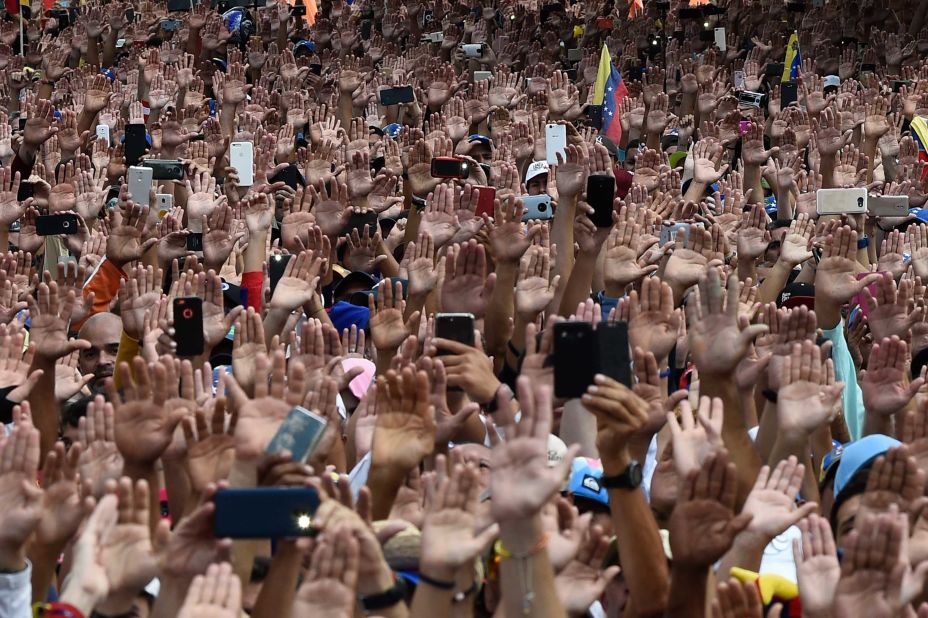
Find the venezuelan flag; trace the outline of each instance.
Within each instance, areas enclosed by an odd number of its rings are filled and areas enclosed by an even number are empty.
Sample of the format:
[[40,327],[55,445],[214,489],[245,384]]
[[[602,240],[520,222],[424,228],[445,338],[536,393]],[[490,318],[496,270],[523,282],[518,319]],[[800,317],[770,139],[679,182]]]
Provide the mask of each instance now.
[[790,37],[786,48],[786,52],[784,60],[784,67],[781,82],[795,81],[798,77],[801,64],[801,56],[798,38],[798,34],[794,31]]
[[621,140],[622,132],[620,120],[620,109],[622,100],[629,95],[621,74],[612,62],[608,49],[604,43],[602,48],[596,81],[594,85],[593,105],[602,105],[602,125],[600,133],[616,144]]
[[[915,116],[910,123],[910,127],[913,139],[918,147],[919,160],[924,161],[928,161],[928,119],[920,116]],[[928,175],[928,170],[925,174]]]

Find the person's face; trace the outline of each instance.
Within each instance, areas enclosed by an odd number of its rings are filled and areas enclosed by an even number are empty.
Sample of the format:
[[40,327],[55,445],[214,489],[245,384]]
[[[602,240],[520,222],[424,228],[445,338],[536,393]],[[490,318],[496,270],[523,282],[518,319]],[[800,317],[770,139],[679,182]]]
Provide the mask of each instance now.
[[635,168],[635,164],[637,153],[637,148],[627,150],[624,165],[625,169],[630,172],[634,172]]
[[844,501],[839,508],[836,519],[836,523],[835,538],[837,547],[842,548],[846,539],[848,534],[853,530],[863,494],[862,493],[851,497]]
[[64,444],[69,447],[80,439],[78,428],[65,423],[62,432],[61,432]]
[[490,462],[490,450],[481,444],[471,443],[468,444],[462,444],[454,447],[454,451],[461,457],[461,462],[465,464],[473,464],[478,468],[479,472],[480,488],[482,492],[490,487],[490,475],[491,471]]
[[484,144],[480,143],[481,144],[474,144],[470,152],[470,156],[479,163],[490,163],[492,159],[492,153],[490,148]]
[[95,378],[89,383],[92,389],[105,378],[112,376],[118,351],[121,332],[120,322],[116,321],[108,321],[87,329],[90,332],[82,333],[81,338],[90,342],[91,347],[79,352],[79,370],[83,375],[92,374]]
[[547,185],[547,174],[541,174],[528,181],[526,189],[527,188],[528,195],[540,195],[545,192]]

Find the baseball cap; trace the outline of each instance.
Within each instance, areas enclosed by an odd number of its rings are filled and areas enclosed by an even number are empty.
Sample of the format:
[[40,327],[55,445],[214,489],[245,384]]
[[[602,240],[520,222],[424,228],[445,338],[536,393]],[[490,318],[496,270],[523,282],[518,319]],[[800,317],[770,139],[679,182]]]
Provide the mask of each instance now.
[[810,309],[814,309],[815,301],[815,285],[810,283],[794,282],[786,285],[777,297],[777,307],[793,308],[804,305]]
[[596,138],[596,143],[601,144],[606,148],[612,158],[617,159],[618,157],[619,151],[616,145],[612,140],[607,137],[599,134]]
[[836,503],[842,492],[855,475],[859,471],[872,461],[892,448],[900,446],[901,442],[891,437],[880,434],[871,434],[845,446],[842,453],[835,477],[834,492]]
[[310,53],[315,52],[315,43],[312,41],[303,39],[296,43],[293,50],[295,55],[301,52],[306,52]]
[[353,271],[344,275],[340,281],[335,286],[333,290],[333,295],[338,298],[342,292],[349,287],[359,286],[363,289],[369,289],[376,285],[377,281],[372,275],[359,271]]
[[566,444],[557,436],[553,434],[549,434],[547,445],[547,461],[548,467],[553,467],[559,464],[567,454],[568,450]]
[[578,457],[572,461],[571,475],[568,485],[568,492],[577,497],[586,499],[604,505],[608,506],[608,493],[601,483],[603,472],[601,462],[597,459]]
[[404,126],[398,123],[392,123],[387,125],[383,129],[383,134],[384,134],[391,138],[396,139]]
[[923,223],[928,223],[928,208],[911,208],[909,212],[919,221]]
[[540,175],[548,174],[550,170],[549,164],[545,161],[533,161],[529,166],[526,172],[525,181],[527,183],[532,179]]
[[823,84],[824,88],[834,87],[836,88],[840,86],[841,81],[839,76],[835,75],[828,75],[824,77]]
[[333,304],[329,311],[329,316],[334,327],[340,332],[345,329],[355,325],[360,329],[366,328],[370,318],[369,309],[365,307],[356,306],[344,301],[340,301]]
[[492,139],[487,136],[479,134],[473,134],[468,137],[468,142],[471,143],[478,142],[489,147],[492,147]]

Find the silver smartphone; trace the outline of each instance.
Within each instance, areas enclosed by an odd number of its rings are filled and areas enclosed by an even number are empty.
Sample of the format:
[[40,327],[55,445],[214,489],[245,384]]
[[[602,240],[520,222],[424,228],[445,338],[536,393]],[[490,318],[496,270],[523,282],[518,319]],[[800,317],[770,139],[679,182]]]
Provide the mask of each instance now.
[[566,148],[567,144],[566,137],[566,126],[561,124],[547,124],[545,128],[546,160],[549,165],[558,165],[557,154],[560,154],[562,158],[566,158]]
[[236,169],[239,179],[239,186],[246,187],[251,187],[254,183],[254,147],[252,142],[232,142],[230,145],[230,166]]
[[136,204],[147,206],[151,206],[150,199],[150,195],[153,179],[153,169],[149,167],[135,166],[131,166],[128,171],[128,186],[130,197]]
[[173,197],[171,194],[157,193],[155,196],[155,201],[158,212],[158,218],[161,219],[173,208]]
[[525,213],[522,219],[523,223],[533,220],[547,220],[552,219],[554,215],[550,196],[546,194],[538,195],[524,195],[518,198],[522,201],[525,208]]
[[867,200],[867,211],[869,215],[876,217],[906,217],[909,213],[909,197],[904,195],[890,196],[882,195],[884,196],[869,196]]
[[835,189],[818,189],[816,199],[816,212],[820,215],[849,214],[867,214],[868,193],[866,188],[837,188]]
[[286,450],[291,453],[293,461],[305,462],[314,452],[323,436],[327,425],[327,419],[312,412],[300,406],[295,406],[290,411],[266,449],[267,454],[271,454]]

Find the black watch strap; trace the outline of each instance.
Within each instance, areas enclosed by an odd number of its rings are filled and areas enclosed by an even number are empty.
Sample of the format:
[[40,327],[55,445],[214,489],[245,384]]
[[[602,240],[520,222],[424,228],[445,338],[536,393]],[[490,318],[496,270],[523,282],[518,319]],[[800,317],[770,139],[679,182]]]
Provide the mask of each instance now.
[[397,577],[393,586],[383,592],[371,595],[359,597],[360,602],[363,608],[367,611],[372,611],[391,607],[404,600],[406,595],[406,587],[405,580],[401,577]]
[[607,489],[636,489],[641,485],[643,478],[641,464],[636,460],[632,460],[624,471],[618,475],[610,476],[603,476],[600,481],[602,486]]

